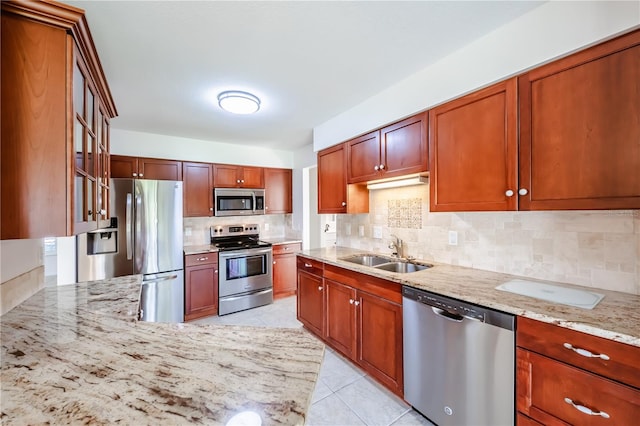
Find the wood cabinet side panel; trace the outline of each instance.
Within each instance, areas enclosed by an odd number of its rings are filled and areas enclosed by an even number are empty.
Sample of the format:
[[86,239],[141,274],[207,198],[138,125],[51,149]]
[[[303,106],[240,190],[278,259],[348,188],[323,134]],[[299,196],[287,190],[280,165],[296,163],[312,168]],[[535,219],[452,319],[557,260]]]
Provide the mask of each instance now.
[[1,30],[2,72],[1,162],[2,180],[2,214],[1,239],[39,238],[53,235],[62,236],[69,235],[71,230],[67,215],[73,214],[69,210],[68,175],[73,163],[68,164],[67,153],[67,89],[67,68],[68,64],[67,35],[63,30],[33,22],[29,20],[3,13]]

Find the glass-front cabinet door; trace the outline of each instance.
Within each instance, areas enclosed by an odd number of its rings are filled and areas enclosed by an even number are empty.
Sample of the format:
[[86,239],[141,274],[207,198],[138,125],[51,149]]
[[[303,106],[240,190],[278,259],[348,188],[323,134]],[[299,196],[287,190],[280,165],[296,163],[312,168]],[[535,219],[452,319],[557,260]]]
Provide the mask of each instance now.
[[98,186],[100,147],[98,147],[98,129],[103,126],[97,124],[99,105],[97,95],[85,64],[76,48],[73,60],[73,104],[74,116],[72,137],[73,137],[75,171],[73,201],[74,234],[89,231],[98,227],[97,195],[102,193]]

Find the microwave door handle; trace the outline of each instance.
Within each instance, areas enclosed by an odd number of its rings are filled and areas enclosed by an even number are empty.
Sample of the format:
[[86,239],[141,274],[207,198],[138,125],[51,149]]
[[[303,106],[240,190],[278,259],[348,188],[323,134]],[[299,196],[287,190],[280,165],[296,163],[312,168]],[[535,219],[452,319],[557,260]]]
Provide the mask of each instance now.
[[252,192],[253,206],[253,213],[255,214],[257,210],[257,198],[255,192]]

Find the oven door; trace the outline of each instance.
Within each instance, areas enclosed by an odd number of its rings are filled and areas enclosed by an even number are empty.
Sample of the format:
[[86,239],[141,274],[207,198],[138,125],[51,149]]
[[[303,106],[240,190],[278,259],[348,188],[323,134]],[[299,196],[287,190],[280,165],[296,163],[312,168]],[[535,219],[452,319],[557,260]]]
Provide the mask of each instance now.
[[272,247],[264,248],[219,252],[219,297],[223,297],[231,295],[241,294],[272,287]]

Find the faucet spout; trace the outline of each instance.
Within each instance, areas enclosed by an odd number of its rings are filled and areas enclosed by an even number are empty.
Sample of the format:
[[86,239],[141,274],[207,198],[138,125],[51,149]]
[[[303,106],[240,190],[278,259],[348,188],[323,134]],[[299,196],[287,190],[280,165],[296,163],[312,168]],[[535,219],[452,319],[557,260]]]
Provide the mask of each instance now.
[[404,244],[402,240],[400,238],[393,234],[389,235],[394,239],[389,246],[389,248],[394,249],[396,250],[393,254],[400,258],[404,258]]

